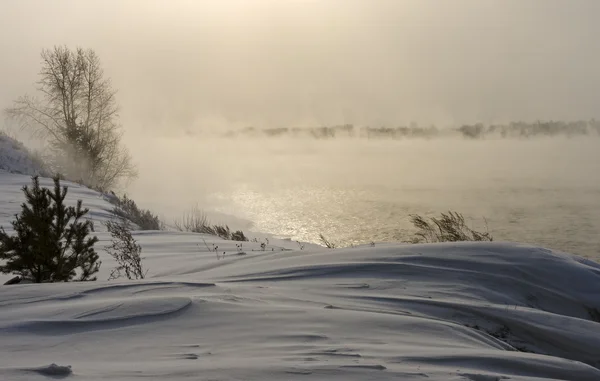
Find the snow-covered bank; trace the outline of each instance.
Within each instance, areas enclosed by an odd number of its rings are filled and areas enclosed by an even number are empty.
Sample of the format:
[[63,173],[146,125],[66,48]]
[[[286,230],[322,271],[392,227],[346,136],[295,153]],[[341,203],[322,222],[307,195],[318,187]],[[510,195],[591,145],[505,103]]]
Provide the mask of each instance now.
[[40,159],[35,156],[30,150],[17,140],[11,137],[2,131],[0,131],[0,170],[4,170],[13,173],[33,175],[37,174],[44,175],[48,173],[48,172],[43,166]]
[[[302,251],[296,242],[272,239],[263,252],[259,243],[226,242],[209,236],[185,233],[148,231],[134,234],[142,246],[150,278],[144,281],[99,282],[59,284],[0,286],[0,379],[27,380],[67,377],[84,380],[185,379],[246,380],[359,380],[371,379],[434,380],[600,380],[600,264],[537,247],[508,243],[470,243],[423,245],[388,244],[331,250],[306,244]],[[6,227],[22,202],[21,186],[29,183],[29,177],[0,172],[0,224]],[[97,193],[70,183],[68,200],[82,199],[96,222],[110,217],[111,205]],[[103,264],[99,279],[105,279],[114,263],[101,251]],[[98,223],[99,249],[107,243],[108,236]],[[209,251],[213,244],[226,253],[224,260]]]

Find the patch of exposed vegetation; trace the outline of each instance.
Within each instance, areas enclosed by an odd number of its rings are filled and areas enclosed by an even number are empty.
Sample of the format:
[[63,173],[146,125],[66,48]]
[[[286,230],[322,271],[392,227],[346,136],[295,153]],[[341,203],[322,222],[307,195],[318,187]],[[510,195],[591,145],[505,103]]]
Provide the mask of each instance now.
[[440,218],[432,217],[428,219],[419,215],[415,214],[410,215],[411,221],[414,226],[418,230],[409,242],[414,243],[452,242],[467,241],[493,241],[493,238],[489,232],[479,232],[467,226],[463,215],[457,212],[450,211],[447,213],[441,213]]
[[131,233],[131,225],[128,219],[122,218],[114,220],[108,220],[105,224],[112,238],[111,244],[105,248],[106,252],[116,261],[117,265],[111,272],[108,280],[112,280],[122,278],[126,278],[130,280],[144,279],[148,270],[143,267],[143,258],[141,256],[142,248],[133,237]]
[[217,236],[225,240],[242,241],[248,241],[248,239],[241,230],[232,231],[227,225],[218,224],[214,224],[209,221],[205,213],[196,206],[194,206],[187,212],[185,212],[181,218],[174,221],[175,228],[180,231],[212,235]]
[[337,246],[336,244],[328,239],[321,233],[319,234],[319,238],[322,244],[326,247],[332,249],[336,248]]
[[121,218],[124,218],[132,222],[138,226],[140,230],[164,230],[164,225],[158,216],[154,214],[149,210],[139,208],[136,203],[125,194],[121,197],[114,197],[111,201],[115,206],[112,213]]

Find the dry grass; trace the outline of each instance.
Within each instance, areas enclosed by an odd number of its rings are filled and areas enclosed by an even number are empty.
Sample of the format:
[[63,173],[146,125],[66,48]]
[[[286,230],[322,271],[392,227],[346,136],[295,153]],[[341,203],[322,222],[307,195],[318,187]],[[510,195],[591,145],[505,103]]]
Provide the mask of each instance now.
[[125,195],[121,197],[114,197],[111,201],[115,206],[113,210],[113,214],[121,218],[126,218],[138,226],[140,230],[164,230],[164,225],[160,220],[158,216],[154,214],[149,210],[139,208],[136,203]]
[[330,249],[335,249],[337,245],[333,242],[328,239],[321,233],[319,236],[321,243],[326,247]]
[[130,280],[136,279],[144,279],[149,271],[143,267],[142,248],[133,237],[131,233],[131,226],[129,220],[122,218],[112,220],[108,220],[105,224],[112,238],[111,245],[106,247],[105,250],[116,261],[117,265],[111,272],[108,280],[114,280],[124,277]]
[[456,212],[449,211],[448,213],[442,213],[439,218],[432,217],[428,220],[422,216],[414,214],[410,215],[411,221],[418,230],[410,241],[412,243],[450,242],[467,241],[493,241],[493,238],[486,228],[486,232],[479,232],[474,230],[467,226],[463,215]]
[[181,231],[205,234],[214,235],[226,240],[241,241],[249,241],[242,231],[231,231],[227,225],[211,224],[203,211],[196,206],[194,206],[187,212],[185,212],[181,218],[174,221],[174,225],[177,230]]

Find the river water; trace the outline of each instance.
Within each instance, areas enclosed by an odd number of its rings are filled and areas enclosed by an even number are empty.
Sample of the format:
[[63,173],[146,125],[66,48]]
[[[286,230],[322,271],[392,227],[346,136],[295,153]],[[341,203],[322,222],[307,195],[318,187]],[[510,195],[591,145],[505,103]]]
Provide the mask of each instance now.
[[[279,138],[233,139],[157,139],[143,144],[143,152],[165,152],[165,155],[144,156],[139,180],[134,184],[132,193],[141,202],[159,209],[165,215],[181,211],[196,202],[207,211],[232,215],[252,222],[250,229],[302,241],[318,242],[320,233],[340,246],[377,241],[400,241],[409,239],[414,232],[408,216],[414,213],[430,217],[449,210],[461,212],[475,230],[489,230],[495,239],[530,243],[600,259],[600,138],[552,138],[480,140],[466,140],[459,138],[380,140],[340,138],[330,140]],[[137,152],[143,156],[140,144]],[[155,192],[146,192],[152,186]]]

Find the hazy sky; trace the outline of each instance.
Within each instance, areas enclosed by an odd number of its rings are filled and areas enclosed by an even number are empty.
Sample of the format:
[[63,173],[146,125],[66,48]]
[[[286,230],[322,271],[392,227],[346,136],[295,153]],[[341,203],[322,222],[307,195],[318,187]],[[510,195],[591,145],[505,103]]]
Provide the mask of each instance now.
[[443,124],[463,122],[550,119],[600,118],[600,0],[319,0],[128,1],[88,0],[67,1],[2,0],[0,4],[0,107],[9,106],[12,99],[32,89],[38,71],[40,50],[58,43],[95,49],[119,93],[123,123],[128,130],[160,131],[217,127],[339,124],[398,124],[412,121]]

